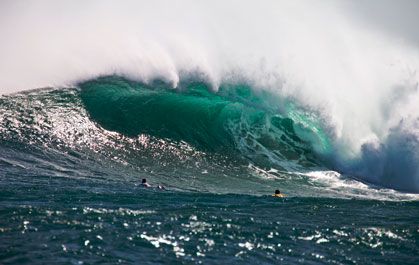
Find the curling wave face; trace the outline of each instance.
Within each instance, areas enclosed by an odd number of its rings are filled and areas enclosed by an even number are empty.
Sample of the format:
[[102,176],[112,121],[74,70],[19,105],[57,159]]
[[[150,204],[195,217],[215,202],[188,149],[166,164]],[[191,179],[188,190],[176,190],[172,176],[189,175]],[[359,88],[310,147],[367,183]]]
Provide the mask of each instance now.
[[16,169],[38,168],[40,175],[56,174],[71,177],[92,179],[92,174],[105,181],[128,181],[142,177],[149,177],[175,189],[207,191],[221,193],[267,194],[279,186],[296,196],[361,196],[388,199],[394,196],[409,199],[409,195],[401,195],[389,190],[375,190],[361,178],[353,175],[342,175],[336,172],[333,156],[333,140],[324,128],[319,117],[290,99],[284,99],[273,93],[253,87],[247,84],[227,83],[222,85],[218,91],[213,91],[208,83],[198,79],[188,78],[183,80],[175,90],[162,80],[156,80],[147,84],[128,80],[117,76],[107,76],[80,83],[77,88],[55,90],[51,89],[38,90],[2,97],[1,146],[8,155],[1,160],[8,165],[16,165]]
[[282,115],[279,111],[279,104],[268,105],[269,102],[273,103],[272,94],[253,90],[250,86],[241,84],[221,86],[218,92],[211,92],[209,85],[205,82],[189,80],[184,82],[175,90],[163,82],[156,81],[150,85],[128,81],[117,77],[107,77],[89,81],[81,84],[81,97],[92,119],[106,129],[134,137],[140,134],[146,134],[178,141],[182,141],[204,150],[233,153],[239,153],[247,157],[261,157],[271,158],[270,162],[282,162],[286,161],[289,165],[293,162],[302,166],[317,165],[310,143],[303,140],[295,133],[293,120]]

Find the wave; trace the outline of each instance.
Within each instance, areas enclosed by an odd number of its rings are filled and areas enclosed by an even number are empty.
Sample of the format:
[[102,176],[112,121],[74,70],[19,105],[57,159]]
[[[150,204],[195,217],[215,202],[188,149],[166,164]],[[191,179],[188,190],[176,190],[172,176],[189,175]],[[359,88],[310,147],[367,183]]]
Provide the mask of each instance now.
[[[91,1],[85,5],[71,1],[56,3],[52,1],[20,3],[6,0],[0,4],[0,34],[4,40],[0,44],[0,88],[2,94],[40,87],[83,87],[72,98],[78,110],[74,115],[82,120],[83,128],[109,139],[100,130],[116,132],[130,139],[139,134],[152,135],[159,139],[170,139],[170,145],[176,146],[180,140],[201,150],[235,154],[266,167],[272,165],[288,170],[303,171],[310,167],[323,167],[343,173],[365,182],[406,191],[419,192],[418,143],[419,93],[418,88],[419,51],[415,42],[416,28],[399,30],[395,27],[380,27],[380,10],[387,7],[403,26],[410,22],[402,11],[410,6],[406,1],[392,9],[389,1],[384,5],[373,2],[360,5],[337,1],[327,1],[315,4],[310,1],[267,1],[264,5],[241,1],[196,3],[190,0],[171,3],[164,1],[127,1],[122,4],[105,1]],[[74,141],[82,141],[95,150],[108,150],[106,146],[98,147],[86,136],[81,136],[67,122],[61,122],[63,127],[43,128],[54,121],[49,120],[35,126],[27,124],[32,118],[25,121],[16,119],[5,127],[6,135],[19,138],[25,135],[31,139],[67,139],[62,128],[75,132],[71,136]],[[190,81],[184,76],[197,73],[204,81]],[[124,76],[111,81],[98,76]],[[29,128],[32,133],[21,132]],[[46,110],[45,116],[53,115]],[[148,114],[139,117],[139,112]]]
[[[79,157],[89,157],[108,167],[108,161],[121,172],[128,171],[129,175],[136,174],[155,175],[164,181],[171,182],[174,176],[170,172],[182,176],[179,184],[192,189],[200,189],[204,186],[212,190],[207,182],[221,178],[228,191],[232,192],[237,183],[249,181],[256,176],[263,179],[275,179],[288,186],[287,190],[299,189],[305,194],[313,192],[312,183],[316,186],[324,180],[341,189],[356,185],[347,185],[347,178],[386,187],[409,191],[414,191],[416,151],[416,138],[405,131],[394,131],[385,146],[363,146],[363,156],[343,163],[336,154],[336,141],[328,131],[321,115],[294,102],[292,98],[282,98],[276,94],[262,90],[245,83],[225,83],[216,91],[211,90],[211,84],[198,78],[185,78],[175,90],[164,80],[155,80],[147,84],[116,76],[107,76],[80,83],[77,89],[51,90],[47,89],[2,97],[2,114],[1,135],[2,147],[12,143],[13,149],[19,150],[16,145],[37,150],[34,154],[51,152],[54,157],[57,151]],[[393,178],[401,172],[406,175],[405,179]],[[62,167],[47,159],[47,164],[54,164],[53,169]],[[13,156],[4,159],[13,164]],[[330,170],[340,171],[343,175],[337,173],[329,174]],[[214,191],[220,192],[219,187],[213,187]],[[194,178],[196,184],[187,183]],[[16,165],[23,164],[18,158]],[[205,178],[198,181],[197,175]],[[391,163],[386,163],[386,159],[392,159]],[[311,183],[308,179],[318,179]]]
[[[35,90],[0,98],[1,111],[0,136],[0,155],[5,175],[13,175],[17,179],[28,175],[61,177],[83,179],[87,181],[134,182],[143,176],[164,184],[173,189],[207,191],[219,193],[238,193],[265,194],[272,191],[272,181],[281,180],[282,184],[297,188],[293,183],[298,180],[282,174],[293,168],[314,168],[317,163],[309,144],[297,137],[293,129],[292,120],[275,115],[264,108],[248,86],[240,85],[225,89],[226,96],[209,91],[207,83],[200,81],[185,82],[185,91],[168,89],[166,84],[157,82],[152,86],[127,80],[113,75],[79,84],[80,88]],[[276,171],[265,171],[275,165]],[[294,193],[302,192],[301,185]]]
[[[291,99],[283,99],[277,95],[242,84],[222,84],[217,92],[212,91],[206,82],[182,81],[176,90],[172,89],[162,81],[153,82],[149,85],[129,81],[116,77],[105,77],[79,84],[82,89],[81,96],[86,107],[93,119],[105,128],[132,136],[144,133],[176,140],[182,140],[205,149],[219,151],[223,149],[233,150],[266,167],[279,166],[286,170],[307,170],[303,167],[326,166],[367,182],[403,190],[416,190],[418,186],[418,151],[418,136],[412,134],[411,128],[418,127],[401,123],[391,131],[385,142],[378,146],[371,142],[363,143],[360,157],[347,158],[336,153],[341,151],[339,144],[327,130],[327,125],[317,113],[300,106]],[[403,125],[410,129],[404,130]]]
[[146,134],[178,141],[184,141],[203,150],[232,153],[236,152],[248,157],[261,161],[264,156],[272,163],[281,164],[317,165],[316,159],[310,143],[300,138],[295,131],[294,121],[280,113],[278,102],[274,105],[267,105],[268,101],[273,103],[273,95],[265,92],[253,90],[250,86],[242,84],[230,84],[222,85],[217,92],[211,91],[209,84],[202,81],[187,80],[181,83],[176,90],[171,89],[169,85],[160,80],[147,84],[129,81],[118,77],[104,77],[79,84],[81,91],[81,97],[92,119],[106,129],[118,132],[128,136],[134,137],[140,134]]

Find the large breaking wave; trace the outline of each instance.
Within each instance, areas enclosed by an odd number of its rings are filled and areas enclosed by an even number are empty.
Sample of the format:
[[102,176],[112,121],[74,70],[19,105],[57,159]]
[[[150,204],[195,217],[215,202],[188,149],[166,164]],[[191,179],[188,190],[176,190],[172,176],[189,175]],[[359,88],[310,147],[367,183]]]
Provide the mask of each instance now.
[[[189,80],[180,84],[176,90],[170,89],[169,85],[157,80],[150,85],[132,82],[116,77],[106,77],[90,81],[81,84],[81,97],[91,117],[103,127],[132,137],[142,134],[147,134],[163,138],[186,142],[203,150],[232,153],[239,152],[248,157],[260,156],[270,159],[272,163],[286,163],[290,165],[294,162],[301,165],[314,164],[314,154],[311,148],[311,143],[305,141],[296,134],[295,128],[301,124],[294,124],[293,120],[280,112],[280,100],[275,100],[271,94],[252,90],[251,86],[240,84],[223,85],[217,92],[212,92],[206,82]],[[307,134],[312,134],[312,139],[320,136],[307,129]]]
[[[357,16],[344,1],[313,3],[309,1],[269,1],[258,4],[244,1],[208,2],[183,1],[175,3],[163,1],[144,2],[130,1],[119,4],[109,1],[89,1],[81,7],[77,2],[33,2],[6,1],[1,4],[0,34],[3,40],[0,44],[0,84],[2,94],[40,87],[81,86],[80,96],[90,118],[105,129],[130,137],[146,134],[188,143],[203,149],[218,152],[238,152],[246,158],[265,166],[270,165],[289,170],[300,170],[313,166],[326,167],[349,175],[363,181],[406,191],[419,191],[419,101],[418,82],[419,56],[417,44],[402,36],[390,33]],[[198,81],[189,81],[181,76],[199,75]],[[126,78],[95,78],[115,74]],[[55,127],[53,131],[58,132],[64,129]],[[81,138],[74,134],[73,141]],[[20,126],[26,126],[24,121],[20,121]]]

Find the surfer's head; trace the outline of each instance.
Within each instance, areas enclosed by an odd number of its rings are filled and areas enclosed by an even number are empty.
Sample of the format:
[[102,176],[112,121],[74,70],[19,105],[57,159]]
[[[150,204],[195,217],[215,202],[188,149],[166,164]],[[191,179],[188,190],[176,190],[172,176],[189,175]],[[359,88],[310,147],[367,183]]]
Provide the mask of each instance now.
[[275,194],[280,194],[280,190],[276,189],[278,190],[275,190]]
[[145,178],[141,180],[143,181],[142,182],[143,184],[147,182]]

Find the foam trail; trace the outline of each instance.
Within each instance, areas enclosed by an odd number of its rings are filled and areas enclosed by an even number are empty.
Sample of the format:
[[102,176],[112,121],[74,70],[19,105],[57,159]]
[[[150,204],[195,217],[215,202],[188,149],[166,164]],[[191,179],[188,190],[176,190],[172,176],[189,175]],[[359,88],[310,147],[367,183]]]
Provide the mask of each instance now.
[[[362,20],[356,15],[356,9],[349,8],[346,1],[324,1],[320,3],[311,1],[211,1],[120,1],[2,1],[0,5],[0,94],[39,87],[72,85],[79,81],[106,74],[119,74],[144,81],[157,77],[166,78],[176,87],[183,72],[200,72],[216,87],[220,83],[227,80],[245,79],[259,87],[276,91],[280,97],[291,97],[302,106],[318,113],[332,143],[332,149],[319,151],[331,161],[332,166],[373,182],[400,189],[419,191],[418,150],[418,127],[419,103],[418,88],[419,48],[408,38],[382,30],[366,19]],[[416,5],[414,1],[403,1],[403,6]],[[376,6],[378,1],[373,1],[365,5]]]

